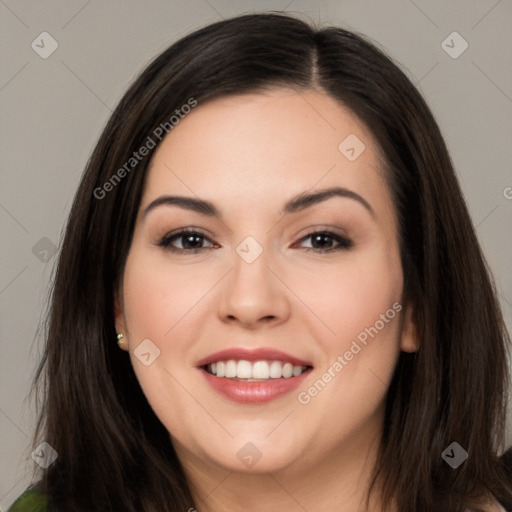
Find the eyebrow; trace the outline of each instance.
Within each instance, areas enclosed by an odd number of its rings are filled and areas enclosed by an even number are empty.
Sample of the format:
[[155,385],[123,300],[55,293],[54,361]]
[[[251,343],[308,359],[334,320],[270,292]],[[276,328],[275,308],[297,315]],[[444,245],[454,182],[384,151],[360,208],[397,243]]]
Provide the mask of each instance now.
[[[375,218],[375,213],[370,204],[360,195],[348,189],[340,187],[331,187],[312,193],[302,193],[294,197],[287,202],[280,213],[283,214],[291,214],[308,208],[325,201],[333,197],[341,197],[351,199],[359,202]],[[220,212],[212,202],[205,200],[184,196],[164,195],[154,200],[143,210],[142,219],[152,210],[163,205],[177,206],[181,208],[194,211],[205,216],[221,218],[222,216]]]
[[304,193],[294,197],[286,203],[281,213],[288,214],[297,212],[327,200],[333,197],[339,197],[348,198],[356,201],[363,205],[374,218],[375,216],[375,212],[369,203],[360,195],[348,189],[340,187],[330,187],[332,188],[323,189],[314,193]]

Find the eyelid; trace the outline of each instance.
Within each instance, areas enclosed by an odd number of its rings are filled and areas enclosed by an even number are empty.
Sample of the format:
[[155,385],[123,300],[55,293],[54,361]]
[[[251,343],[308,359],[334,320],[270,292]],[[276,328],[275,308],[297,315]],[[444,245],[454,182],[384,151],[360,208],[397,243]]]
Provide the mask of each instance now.
[[345,239],[350,240],[349,233],[345,230],[337,226],[331,225],[321,224],[317,224],[319,225],[314,225],[299,231],[294,237],[300,241],[304,238],[313,234],[320,233],[324,233],[328,234]]
[[210,238],[213,234],[207,229],[192,225],[190,226],[179,227],[170,231],[165,231],[165,234],[160,238],[166,238],[174,236],[183,233],[181,232],[190,233],[194,233],[201,234],[202,236]]

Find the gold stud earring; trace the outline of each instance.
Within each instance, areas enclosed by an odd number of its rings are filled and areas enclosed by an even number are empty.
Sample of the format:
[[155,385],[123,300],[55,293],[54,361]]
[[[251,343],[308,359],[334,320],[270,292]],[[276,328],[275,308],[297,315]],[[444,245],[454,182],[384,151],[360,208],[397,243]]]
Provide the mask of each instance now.
[[124,336],[122,333],[119,333],[117,336],[117,342],[119,347],[121,348],[125,345],[125,341],[123,340]]

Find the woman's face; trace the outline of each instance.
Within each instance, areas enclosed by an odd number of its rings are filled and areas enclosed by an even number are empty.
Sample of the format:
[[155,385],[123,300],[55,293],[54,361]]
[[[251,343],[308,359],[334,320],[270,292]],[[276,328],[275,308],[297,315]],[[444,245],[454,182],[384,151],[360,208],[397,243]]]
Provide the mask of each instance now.
[[[230,471],[265,472],[294,467],[310,468],[339,453],[348,456],[380,435],[385,397],[400,350],[417,349],[409,308],[402,304],[403,279],[399,250],[396,215],[372,135],[350,111],[331,98],[311,91],[299,93],[286,89],[276,89],[264,94],[239,95],[200,104],[170,132],[153,155],[116,307],[116,328],[125,335],[135,373],[151,406],[169,432],[183,461],[199,460]],[[194,233],[178,236],[185,227]]]

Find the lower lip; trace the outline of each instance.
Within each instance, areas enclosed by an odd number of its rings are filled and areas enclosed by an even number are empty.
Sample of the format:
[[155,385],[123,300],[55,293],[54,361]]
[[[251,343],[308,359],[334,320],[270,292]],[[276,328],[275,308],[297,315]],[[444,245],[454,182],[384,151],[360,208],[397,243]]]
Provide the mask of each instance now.
[[300,386],[310,373],[311,369],[305,371],[300,376],[287,378],[270,379],[266,381],[256,382],[236,381],[238,380],[217,377],[209,373],[203,368],[200,369],[209,385],[217,392],[227,398],[235,402],[247,404],[257,404],[266,403],[283,396],[291,392]]

